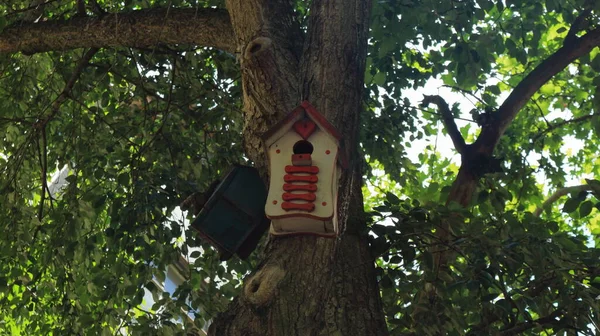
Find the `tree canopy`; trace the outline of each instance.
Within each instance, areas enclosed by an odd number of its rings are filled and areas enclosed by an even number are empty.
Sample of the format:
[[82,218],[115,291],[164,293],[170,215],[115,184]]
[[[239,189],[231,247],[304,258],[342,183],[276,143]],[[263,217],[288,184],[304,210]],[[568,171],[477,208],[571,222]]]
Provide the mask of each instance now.
[[[360,168],[365,212],[349,232],[367,238],[387,328],[373,335],[511,335],[600,334],[600,59],[600,2],[587,0],[559,0],[351,1],[370,8],[368,36],[360,35],[361,18],[343,17],[341,8],[319,1],[249,1],[262,15],[233,0],[33,0],[4,0],[0,5],[0,229],[0,330],[12,335],[181,334],[216,318],[243,289],[242,279],[263,264],[273,240],[265,238],[250,259],[221,262],[216,251],[172,213],[188,195],[204,190],[234,163],[254,164],[266,173],[264,154],[253,139],[303,100],[303,93],[319,88],[356,99],[360,115],[335,115],[333,124],[351,124],[347,145],[358,147],[354,160]],[[321,79],[340,75],[342,71],[326,61],[317,69],[307,64],[323,60],[321,45],[332,44],[335,31],[352,31],[358,48],[365,47],[364,81],[329,83]],[[273,72],[255,72],[251,48],[240,49],[241,42],[257,38],[241,28],[261,24],[272,40],[273,56],[260,66]],[[182,254],[189,260],[186,282],[170,297],[159,285],[167,266],[177,262]],[[347,42],[336,49],[348,63],[361,71],[361,59]],[[157,295],[151,311],[140,308],[147,290]],[[61,170],[69,175],[58,189],[56,178]],[[196,311],[194,322],[184,318],[190,310]],[[294,90],[273,90],[289,84]]]

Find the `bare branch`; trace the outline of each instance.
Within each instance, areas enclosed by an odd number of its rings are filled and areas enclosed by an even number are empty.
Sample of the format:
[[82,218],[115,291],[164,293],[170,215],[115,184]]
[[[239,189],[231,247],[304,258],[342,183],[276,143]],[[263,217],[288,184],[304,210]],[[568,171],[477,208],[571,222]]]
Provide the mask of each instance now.
[[231,53],[235,53],[236,45],[234,35],[227,11],[220,9],[149,9],[122,13],[108,14],[101,17],[73,17],[73,19],[21,24],[5,28],[0,34],[0,53],[7,53],[22,52],[28,54],[88,47],[98,48],[115,47],[147,47],[159,44],[190,44],[217,48]]
[[450,137],[451,138],[455,148],[460,154],[464,154],[466,150],[466,144],[455,122],[451,111],[447,103],[441,96],[437,95],[428,96],[426,95],[423,100],[421,104],[423,106],[427,106],[432,103],[437,105],[442,117],[442,120],[445,126],[447,132]]
[[46,191],[48,190],[47,181],[47,172],[48,174],[47,167],[48,169],[47,160],[47,140],[46,131],[43,127],[41,131],[42,142],[40,152],[41,176],[41,183],[42,181],[40,201],[38,211],[38,220],[41,222],[43,218],[44,206],[46,195]]
[[562,47],[542,62],[521,81],[514,89],[494,115],[494,122],[483,129],[475,144],[477,150],[482,152],[491,153],[502,135],[516,116],[520,110],[540,87],[575,60],[580,57],[588,53],[594,48],[600,45],[600,28],[596,28],[585,35],[576,39],[568,45]]
[[80,78],[81,74],[91,59],[96,53],[99,50],[96,48],[91,48],[85,53],[79,61],[72,74],[59,96],[54,100],[50,107],[51,111],[49,115],[40,120],[35,124],[34,123],[34,128],[42,129],[43,130],[50,120],[51,121],[58,112],[63,102],[67,100],[70,95],[73,88],[78,79]]
[[502,336],[517,335],[523,332],[532,328],[546,325],[555,323],[559,321],[558,319],[563,313],[563,309],[559,309],[546,316],[530,321],[520,323],[509,329],[506,329],[498,334]]
[[568,124],[573,124],[583,122],[588,120],[594,117],[600,117],[600,113],[596,113],[594,114],[586,115],[579,117],[567,120],[553,124],[549,124],[548,128],[547,128],[532,138],[532,142],[535,143],[539,138],[548,133],[556,129]]
[[473,98],[477,100],[478,102],[484,106],[487,106],[488,104],[480,98],[474,94],[470,91],[465,89],[463,89],[457,86],[449,85],[443,85],[441,86],[446,87],[456,91],[460,92],[464,95],[468,95]]
[[537,208],[534,213],[534,216],[539,217],[544,209],[550,206],[560,198],[566,195],[571,193],[584,191],[589,190],[593,190],[592,185],[579,185],[577,186],[565,187],[558,190],[553,194],[546,200],[544,202],[541,207]]

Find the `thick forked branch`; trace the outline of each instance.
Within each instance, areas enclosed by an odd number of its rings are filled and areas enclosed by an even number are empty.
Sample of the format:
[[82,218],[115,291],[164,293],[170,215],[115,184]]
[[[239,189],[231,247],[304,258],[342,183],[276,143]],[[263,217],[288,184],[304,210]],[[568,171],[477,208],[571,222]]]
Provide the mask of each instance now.
[[588,53],[594,48],[600,45],[600,28],[596,28],[585,35],[574,39],[559,49],[553,54],[542,62],[532,71],[515,87],[507,98],[494,115],[494,122],[482,129],[482,131],[475,144],[479,152],[491,153],[502,135],[516,116],[520,110],[540,87],[575,60]]
[[535,217],[539,217],[544,209],[548,207],[555,202],[560,198],[568,194],[582,191],[593,190],[593,187],[590,185],[579,185],[577,186],[565,187],[558,190],[551,195],[548,199],[543,202],[542,206],[537,208],[534,213]]
[[421,105],[426,108],[430,103],[436,104],[442,116],[442,120],[446,129],[446,130],[459,154],[464,154],[466,149],[466,144],[455,122],[451,111],[446,101],[442,97],[438,95],[434,95],[430,96],[425,95]]
[[120,13],[108,14],[101,17],[74,17],[68,20],[18,24],[5,28],[0,34],[0,53],[8,53],[21,52],[28,54],[51,51],[66,50],[86,47],[99,48],[123,46],[128,47],[147,47],[159,44],[192,44],[209,47],[214,47],[231,53],[235,52],[235,40],[228,12],[220,9],[170,9],[151,9]]

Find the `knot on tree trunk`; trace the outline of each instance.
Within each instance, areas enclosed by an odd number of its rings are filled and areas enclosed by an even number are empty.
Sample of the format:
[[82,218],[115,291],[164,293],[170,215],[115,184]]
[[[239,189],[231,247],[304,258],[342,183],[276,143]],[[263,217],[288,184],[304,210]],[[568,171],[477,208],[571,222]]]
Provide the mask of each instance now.
[[252,304],[258,307],[263,306],[270,302],[275,295],[277,287],[286,274],[284,270],[277,266],[266,266],[253,276],[247,281],[244,290],[244,297]]
[[244,56],[245,59],[249,60],[258,56],[263,52],[271,47],[272,43],[272,39],[265,37],[259,37],[249,42],[245,49]]

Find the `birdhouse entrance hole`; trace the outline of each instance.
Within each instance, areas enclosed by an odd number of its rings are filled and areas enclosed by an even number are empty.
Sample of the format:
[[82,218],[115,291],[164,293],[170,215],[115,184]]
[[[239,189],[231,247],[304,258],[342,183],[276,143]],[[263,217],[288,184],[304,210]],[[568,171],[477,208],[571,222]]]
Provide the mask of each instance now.
[[293,149],[294,154],[312,154],[314,149],[312,144],[308,141],[304,140],[300,140],[294,144]]

